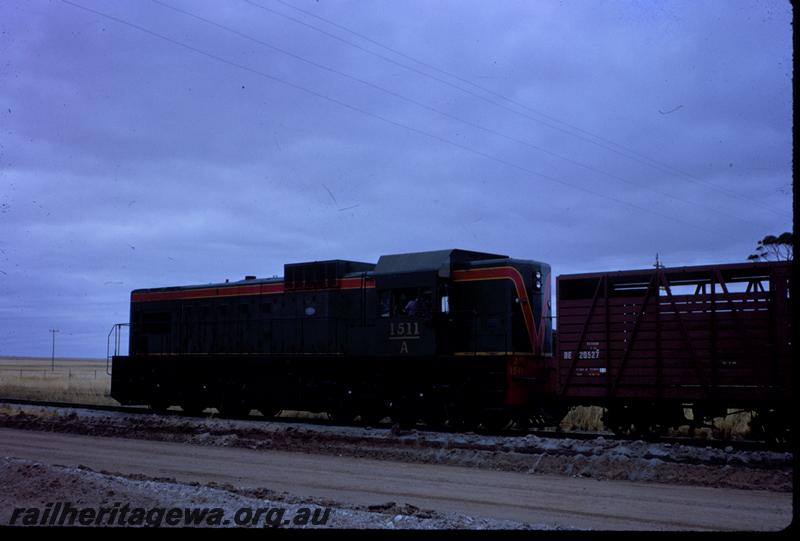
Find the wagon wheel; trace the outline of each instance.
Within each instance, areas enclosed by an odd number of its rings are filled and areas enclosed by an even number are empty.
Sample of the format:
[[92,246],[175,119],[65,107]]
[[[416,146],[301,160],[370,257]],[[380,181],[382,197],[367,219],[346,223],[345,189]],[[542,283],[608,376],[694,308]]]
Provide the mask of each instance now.
[[616,435],[622,437],[638,437],[641,426],[635,425],[633,417],[625,406],[613,406],[605,409],[602,418],[604,425]]
[[791,423],[780,410],[769,409],[757,411],[750,422],[751,432],[756,437],[762,438],[768,443],[778,445],[783,445],[792,442]]
[[668,432],[669,426],[658,419],[650,419],[645,415],[638,415],[628,414],[616,417],[612,414],[611,418],[604,416],[604,423],[615,435],[628,438],[657,439],[663,436]]
[[636,437],[636,430],[632,424],[608,424],[607,428],[613,432],[616,436],[626,438]]
[[669,425],[656,421],[647,421],[642,419],[635,422],[634,425],[634,430],[635,434],[642,438],[651,439],[657,439],[667,434],[669,429]]

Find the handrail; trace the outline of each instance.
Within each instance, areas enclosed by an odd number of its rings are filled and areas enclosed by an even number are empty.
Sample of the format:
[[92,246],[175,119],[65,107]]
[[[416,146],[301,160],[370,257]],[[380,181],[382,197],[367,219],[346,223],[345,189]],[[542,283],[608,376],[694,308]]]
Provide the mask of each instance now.
[[[107,375],[111,375],[111,358],[118,355],[121,347],[121,327],[130,327],[130,323],[115,323],[112,327],[107,336],[107,344],[106,371]],[[111,352],[111,335],[114,334],[114,351],[112,356]]]

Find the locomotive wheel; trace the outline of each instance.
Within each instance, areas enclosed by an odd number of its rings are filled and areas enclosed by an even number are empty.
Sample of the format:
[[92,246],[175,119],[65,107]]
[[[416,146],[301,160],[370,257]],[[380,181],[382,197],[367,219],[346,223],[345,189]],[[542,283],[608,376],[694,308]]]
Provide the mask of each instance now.
[[354,422],[357,415],[356,411],[349,407],[339,407],[327,412],[329,418],[336,423],[343,424],[350,424]]
[[489,412],[485,412],[481,417],[481,425],[486,431],[493,432],[499,432],[509,427],[511,423],[511,418],[506,412],[500,411],[499,412],[491,411]]
[[257,409],[265,418],[273,418],[278,416],[282,411],[282,409],[276,406],[267,404],[262,406]]
[[424,412],[422,416],[423,422],[429,427],[433,429],[441,429],[446,425],[448,417],[448,408],[446,403],[441,400],[431,400],[424,407]]
[[427,412],[423,417],[423,421],[429,428],[438,430],[444,428],[447,422],[446,412],[442,411]]
[[362,424],[368,426],[377,426],[385,417],[385,415],[375,413],[365,414],[363,413],[359,415],[361,425]]
[[400,428],[405,429],[410,429],[414,427],[417,423],[417,419],[415,415],[406,412],[395,414],[391,417],[392,421],[397,424]]
[[238,418],[247,417],[252,409],[244,405],[236,404],[238,405],[225,404],[221,404],[219,408],[220,413],[223,417],[232,418]]
[[412,428],[417,424],[418,416],[416,412],[410,404],[406,404],[406,408],[401,404],[395,403],[391,405],[390,415],[392,422],[398,424],[403,429],[408,429]]
[[230,398],[223,398],[222,402],[219,406],[218,409],[223,417],[234,418],[239,418],[248,416],[252,408],[248,405],[240,398],[228,397]]
[[156,412],[161,413],[166,412],[171,405],[167,402],[159,399],[160,400],[155,400],[150,403],[149,408]]
[[538,429],[551,427],[560,430],[560,423],[571,409],[568,405],[544,404],[533,408],[526,419],[521,417],[516,422],[519,428],[530,427],[534,427]]
[[186,414],[194,416],[198,416],[202,414],[206,408],[202,403],[193,401],[188,401],[181,404],[181,408]]
[[365,399],[359,403],[357,409],[360,424],[370,426],[377,426],[387,416],[386,409],[386,405],[379,400],[375,399]]
[[448,426],[456,430],[463,431],[473,431],[477,429],[480,418],[473,412],[461,410],[462,411],[452,411],[448,418]]
[[253,406],[247,400],[248,393],[246,385],[231,382],[222,386],[222,394],[220,402],[217,408],[223,417],[234,418],[248,417]]
[[520,415],[516,415],[513,419],[513,429],[520,431],[527,431],[531,425],[531,418],[526,414],[522,414]]

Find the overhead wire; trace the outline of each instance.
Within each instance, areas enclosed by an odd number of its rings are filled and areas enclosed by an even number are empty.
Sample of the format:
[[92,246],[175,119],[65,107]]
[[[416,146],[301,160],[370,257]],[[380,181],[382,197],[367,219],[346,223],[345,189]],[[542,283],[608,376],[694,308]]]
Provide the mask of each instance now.
[[565,134],[579,139],[665,173],[676,174],[683,177],[690,182],[701,185],[728,196],[756,204],[780,215],[784,213],[768,204],[708,182],[688,173],[643,155],[622,145],[536,110],[491,90],[422,61],[384,45],[344,26],[280,0],[276,0],[281,4],[339,28],[410,60],[460,81],[468,83],[472,86],[560,124],[567,126],[575,131],[571,131],[512,108],[451,82],[361,46],[309,23],[250,0],[243,0],[248,4],[301,25],[397,66],[413,72],[465,93],[500,108],[538,123]]
[[[391,119],[314,90],[228,59],[175,39],[132,22],[69,0],[62,0],[60,2],[116,22],[224,64],[242,70],[300,91],[394,126],[429,138],[528,174],[578,190],[600,198],[612,201],[620,205],[691,227],[707,233],[712,233],[708,228],[644,207],[611,196],[540,172],[446,138]],[[725,232],[724,235],[736,240],[741,240]]]
[[645,189],[663,197],[713,211],[725,216],[752,225],[759,225],[738,215],[732,214],[689,199],[683,198],[642,184],[549,150],[525,140],[506,134],[472,121],[457,116],[361,78],[307,58],[220,23],[159,0],[150,0],[155,4],[200,21],[294,59],[369,87],[444,117],[490,134],[516,143],[582,168],[627,184],[640,189]]

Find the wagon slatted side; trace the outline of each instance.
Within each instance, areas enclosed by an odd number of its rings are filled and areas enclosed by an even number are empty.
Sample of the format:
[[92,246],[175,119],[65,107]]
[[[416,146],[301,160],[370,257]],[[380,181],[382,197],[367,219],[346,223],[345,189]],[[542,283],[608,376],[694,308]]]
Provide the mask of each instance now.
[[559,276],[557,285],[558,305],[558,386],[561,397],[603,399],[631,399],[738,402],[788,400],[790,393],[789,294],[790,264],[782,262],[720,265]]

